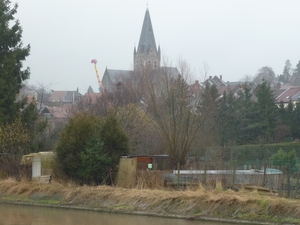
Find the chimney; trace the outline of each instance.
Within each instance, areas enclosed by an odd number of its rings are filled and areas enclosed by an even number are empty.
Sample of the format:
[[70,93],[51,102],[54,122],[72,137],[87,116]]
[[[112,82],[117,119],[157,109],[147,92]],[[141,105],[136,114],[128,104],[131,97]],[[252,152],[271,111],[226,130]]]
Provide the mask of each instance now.
[[220,80],[222,80],[222,75],[220,75]]
[[209,79],[212,79],[212,76],[209,76]]

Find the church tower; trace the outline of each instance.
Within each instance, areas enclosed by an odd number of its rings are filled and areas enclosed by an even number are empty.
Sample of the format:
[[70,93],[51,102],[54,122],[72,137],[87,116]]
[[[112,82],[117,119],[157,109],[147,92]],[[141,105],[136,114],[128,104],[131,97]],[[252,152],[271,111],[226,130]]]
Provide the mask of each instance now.
[[146,67],[153,69],[159,68],[160,66],[160,62],[161,56],[160,47],[157,49],[153,30],[149,12],[148,8],[147,8],[144,19],[141,34],[140,36],[138,48],[134,47],[134,70],[139,70]]

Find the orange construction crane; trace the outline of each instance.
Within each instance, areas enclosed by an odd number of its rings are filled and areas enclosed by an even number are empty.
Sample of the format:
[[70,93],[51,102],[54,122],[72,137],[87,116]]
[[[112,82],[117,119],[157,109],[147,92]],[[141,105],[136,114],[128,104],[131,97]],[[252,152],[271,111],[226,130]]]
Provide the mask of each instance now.
[[92,59],[91,62],[92,64],[93,62],[94,66],[98,82],[99,90],[100,94],[103,90],[104,92],[104,88],[100,78],[96,64],[97,64],[97,60],[96,59]]

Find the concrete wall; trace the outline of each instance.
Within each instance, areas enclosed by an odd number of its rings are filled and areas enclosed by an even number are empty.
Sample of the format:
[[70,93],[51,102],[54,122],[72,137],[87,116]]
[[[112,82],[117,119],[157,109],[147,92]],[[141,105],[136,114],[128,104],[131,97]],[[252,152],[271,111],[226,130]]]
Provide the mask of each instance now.
[[136,186],[136,182],[137,164],[137,158],[121,158],[119,164],[119,169],[116,182],[116,185],[122,187],[127,188],[131,188]]

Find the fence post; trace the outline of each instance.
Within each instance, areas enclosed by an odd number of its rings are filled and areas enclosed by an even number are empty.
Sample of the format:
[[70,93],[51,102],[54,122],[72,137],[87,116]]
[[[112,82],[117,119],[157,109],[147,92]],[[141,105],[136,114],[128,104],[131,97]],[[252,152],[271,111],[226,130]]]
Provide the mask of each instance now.
[[266,183],[266,173],[267,165],[268,164],[264,163],[264,168],[263,181],[262,186],[265,187]]
[[294,197],[295,197],[296,199],[298,190],[300,175],[300,167],[298,170],[296,184]]
[[279,167],[282,172],[281,180],[280,181],[280,185],[282,196],[284,196],[284,186],[285,180],[284,182],[285,178],[285,170],[284,166],[279,166]]
[[236,160],[234,160],[234,167],[233,172],[232,183],[231,188],[233,189],[235,184],[235,180],[236,168]]
[[207,182],[207,166],[205,163],[204,174],[204,178],[203,182],[206,186]]
[[290,165],[288,162],[286,167],[287,173],[287,190],[288,188],[287,193],[287,197],[289,198],[290,197],[291,187],[290,178],[291,174],[289,173],[291,173],[290,169]]
[[180,174],[180,163],[177,163],[177,169],[178,173],[177,182],[177,190],[179,190]]

